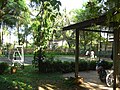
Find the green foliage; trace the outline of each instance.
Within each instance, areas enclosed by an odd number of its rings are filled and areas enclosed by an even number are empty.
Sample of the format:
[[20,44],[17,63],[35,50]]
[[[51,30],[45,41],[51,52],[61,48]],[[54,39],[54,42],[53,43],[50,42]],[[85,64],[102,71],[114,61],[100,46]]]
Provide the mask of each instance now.
[[112,68],[113,64],[114,63],[110,62],[104,61],[103,66],[105,69],[109,69]]
[[0,62],[0,74],[3,74],[8,70],[9,66],[6,62],[2,62],[1,64]]
[[[59,8],[61,4],[60,1],[54,0],[51,1],[47,0],[43,1],[39,0],[40,1],[36,0],[31,0],[31,7],[34,7],[35,9],[36,12],[37,10],[37,15],[36,15],[34,20],[33,21],[32,27],[33,26],[31,29],[33,29],[34,44],[38,47],[43,47],[45,48],[48,44],[48,42],[52,33],[50,32],[53,32],[54,24],[56,16],[60,14],[59,12]],[[37,23],[37,24],[34,23],[38,22]]]
[[[73,18],[75,19],[73,21],[77,23],[80,22],[94,18],[96,18],[102,15],[104,14],[102,13],[105,13],[103,10],[102,4],[99,3],[98,0],[92,0],[83,5],[84,8],[81,9],[77,9],[73,11],[74,14]],[[95,46],[100,42],[102,42],[107,43],[107,39],[103,37],[100,36],[100,33],[83,31],[83,32],[80,33],[80,40],[81,48],[84,49],[85,52],[87,49],[93,50],[91,49],[98,50],[98,47]],[[99,30],[104,27],[102,27],[95,25],[94,26],[87,29],[95,30]]]
[[96,53],[96,56],[101,57],[110,58],[111,54],[111,51],[100,51]]
[[[20,90],[32,90],[34,89],[30,86],[32,85],[30,85],[25,82],[21,82],[23,81],[18,80],[19,75],[13,76],[15,75],[11,76],[10,74],[7,74],[7,76],[2,75],[2,78],[0,75],[0,81],[1,85],[0,90],[9,90],[7,89],[13,90],[17,90],[15,89]],[[22,73],[21,75],[23,75]],[[14,79],[13,80],[13,78],[14,78]],[[16,80],[15,81],[15,79],[16,79]]]
[[[1,26],[3,27],[3,31],[5,34],[5,30],[4,27],[6,28],[6,32],[7,30],[9,34],[11,34],[11,30],[16,27],[17,29],[17,31],[15,31],[14,35],[16,34],[18,36],[18,40],[19,44],[23,44],[24,43],[26,38],[25,36],[29,35],[22,31],[23,27],[25,29],[23,30],[29,32],[29,30],[26,30],[25,27],[26,23],[28,25],[30,22],[30,13],[28,8],[26,4],[26,1],[24,0],[4,0],[4,1],[2,0],[1,3],[0,9],[1,7],[0,14],[0,18]],[[22,30],[21,28],[22,26]],[[23,33],[20,33],[21,32]]]
[[11,89],[12,90],[13,89],[12,86],[12,82],[5,79],[7,78],[3,77],[0,76],[0,81],[1,85],[0,89],[2,90],[6,90]]
[[39,71],[41,69],[40,66],[42,64],[45,57],[45,54],[43,50],[41,49],[39,49],[35,51],[34,54],[34,61],[33,59],[32,63],[34,67],[39,68]]
[[28,85],[25,83],[17,81],[13,81],[12,83],[13,85],[12,86],[19,90],[33,90],[33,88],[29,85]]
[[[49,59],[51,60],[48,59],[46,60],[44,60],[41,64],[40,68],[41,68],[40,72],[43,73],[58,72],[67,73],[76,71],[75,70],[75,62],[71,62],[65,61],[64,62],[59,60],[55,60]],[[96,63],[98,62],[94,61],[85,61],[87,60],[80,59],[79,62],[79,71],[94,70],[96,69]],[[105,69],[110,69],[112,66],[112,62],[105,61],[105,66],[104,64],[105,68],[104,66]]]
[[[119,0],[95,0],[95,1],[98,1],[98,4],[96,4],[101,6],[99,11],[101,11],[101,15],[102,13],[106,13],[107,14],[107,19],[106,21],[108,26],[109,26],[110,22],[118,22],[119,23],[120,22],[120,17],[119,16],[120,16],[120,14],[118,14],[119,10],[120,10],[119,8],[120,8],[120,1]],[[92,1],[88,3],[92,3]],[[115,14],[117,12],[117,14]],[[94,0],[93,0],[94,1]],[[90,7],[90,6],[89,7]],[[118,26],[117,27],[118,27]]]
[[53,51],[49,51],[45,53],[46,57],[54,57],[58,55],[74,55],[74,52],[70,51],[72,52],[63,52],[60,50],[57,50]]
[[90,66],[88,66],[89,70],[95,70],[96,66],[96,61],[95,61],[91,60],[93,61],[88,61],[88,65]]
[[79,62],[79,70],[82,71],[89,70],[88,66],[89,68],[89,66],[88,62],[84,60],[81,59]]
[[70,23],[73,22],[71,16],[70,17],[71,12],[67,13],[66,9],[64,9],[62,13],[61,12],[61,16],[60,14],[56,19],[55,24],[54,22],[56,32],[54,36],[54,39],[57,40],[66,40],[67,44],[67,46],[70,50],[71,49],[75,47],[75,31],[74,30],[72,31],[73,30],[69,31],[64,31],[64,32],[60,29],[63,28],[65,26],[72,24]]
[[[37,72],[36,73],[35,67],[34,69],[31,65],[29,66],[25,66],[25,69],[23,70],[18,70],[17,73],[13,74],[8,74],[0,75],[0,81],[1,87],[0,85],[0,90],[38,90],[38,87],[42,87],[44,85],[47,85],[44,87],[49,86],[46,84],[50,83],[48,84],[53,85],[57,87],[59,87],[55,84],[58,83],[61,85],[62,84],[60,84],[63,79],[62,77],[61,79],[61,75],[62,74],[58,73],[42,74],[41,72],[41,74]],[[65,88],[61,89],[61,90],[65,90],[63,89]],[[57,89],[56,87],[55,90]],[[45,88],[43,87],[45,89],[47,88]]]
[[86,20],[97,17],[102,14],[100,10],[101,8],[101,7],[97,1],[98,0],[93,0],[93,1],[86,3],[83,7],[85,8],[83,9],[78,9],[73,11],[74,15],[75,13],[74,21],[77,22],[85,21]]
[[9,1],[5,0],[3,1],[1,1],[1,6],[0,6],[2,14],[1,12],[0,17],[0,21],[4,21],[2,22],[7,25],[13,27],[11,26],[15,25],[18,20],[18,18],[22,18],[21,19],[23,18],[21,15],[22,10],[24,12],[26,12],[28,9],[24,0],[16,0],[18,1],[10,0]]
[[70,77],[66,79],[64,83],[67,85],[68,85],[68,87],[72,86],[73,87],[76,85],[75,80],[75,78],[71,77]]

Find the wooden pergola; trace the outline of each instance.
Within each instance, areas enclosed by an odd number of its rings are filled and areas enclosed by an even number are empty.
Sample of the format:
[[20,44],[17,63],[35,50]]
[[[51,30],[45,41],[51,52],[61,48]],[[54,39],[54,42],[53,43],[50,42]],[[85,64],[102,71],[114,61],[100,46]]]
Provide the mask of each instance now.
[[[75,58],[75,78],[78,79],[78,74],[79,70],[78,66],[79,67],[78,63],[79,61],[79,51],[80,53],[79,49],[80,51],[79,46],[79,31],[85,31],[98,32],[113,33],[114,37],[113,46],[113,56],[114,72],[114,81],[113,90],[116,90],[116,78],[119,74],[120,76],[120,70],[117,69],[120,68],[120,55],[119,57],[120,53],[120,28],[117,28],[112,31],[108,31],[94,30],[88,29],[86,28],[92,27],[96,25],[105,26],[107,26],[106,21],[108,18],[107,19],[107,14],[103,14],[105,15],[100,16],[97,18],[92,18],[92,19],[81,22],[67,26],[63,28],[63,31],[70,30],[75,30],[76,32],[76,43]],[[120,25],[116,22],[109,22],[109,26],[107,27],[117,27]],[[115,12],[115,14],[113,13],[115,16],[116,14]]]

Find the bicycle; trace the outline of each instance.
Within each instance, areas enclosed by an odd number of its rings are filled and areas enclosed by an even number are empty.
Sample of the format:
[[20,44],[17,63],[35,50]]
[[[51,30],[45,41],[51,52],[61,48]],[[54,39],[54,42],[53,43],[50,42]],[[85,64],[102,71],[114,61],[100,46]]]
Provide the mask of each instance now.
[[114,77],[113,74],[114,71],[112,70],[110,70],[107,75],[106,78],[106,85],[110,87],[113,86]]

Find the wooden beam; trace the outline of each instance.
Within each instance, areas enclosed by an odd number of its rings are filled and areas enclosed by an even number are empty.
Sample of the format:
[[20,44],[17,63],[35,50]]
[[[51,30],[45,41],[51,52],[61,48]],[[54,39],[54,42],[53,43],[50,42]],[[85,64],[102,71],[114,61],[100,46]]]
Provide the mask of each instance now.
[[87,29],[81,29],[81,31],[85,31],[98,32],[109,33],[113,33],[113,31],[105,31],[97,30],[93,29],[95,30]]
[[76,44],[75,57],[75,78],[77,79],[78,78],[79,68],[79,30],[76,29]]
[[[106,13],[96,18],[88,19],[90,20],[85,20],[85,21],[74,24],[67,26],[63,28],[63,32],[65,30],[75,29],[79,29],[80,31],[80,29],[90,27],[96,25],[108,26],[106,23],[106,20],[108,20],[107,15],[108,14],[110,13],[108,12],[106,12]],[[111,11],[112,15],[112,17],[111,18],[116,15],[120,13],[118,10],[117,12],[114,8],[108,11]],[[119,23],[117,22],[109,22],[109,28],[110,27],[114,27],[119,25]]]
[[100,25],[104,23],[107,19],[107,16],[105,15],[103,15],[97,18],[95,18],[78,23],[74,24],[73,24],[69,26],[63,28],[63,32],[65,30],[75,29],[79,29],[80,31],[80,29],[92,26],[96,25]]

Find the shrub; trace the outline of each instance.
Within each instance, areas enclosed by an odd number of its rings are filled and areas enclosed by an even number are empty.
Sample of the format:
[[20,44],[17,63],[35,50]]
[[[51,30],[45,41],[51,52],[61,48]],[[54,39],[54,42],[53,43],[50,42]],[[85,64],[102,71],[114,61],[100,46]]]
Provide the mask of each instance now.
[[113,65],[113,63],[111,62],[105,61],[103,66],[104,66],[105,69],[111,69],[111,68]]
[[2,62],[1,64],[0,62],[0,74],[6,73],[5,72],[7,69],[8,71],[9,66],[6,62]]
[[40,69],[39,66],[40,68],[39,64],[40,66],[40,61],[42,63],[45,57],[44,51],[41,50],[43,49],[39,49],[35,51],[34,56],[34,60],[32,62],[33,66]]
[[75,71],[75,62],[71,62],[70,66],[72,67],[71,70],[71,71]]
[[[75,70],[75,62],[71,62],[65,61],[63,62],[59,60],[53,60],[49,59],[51,60],[45,60],[41,63],[40,68],[40,72],[44,73],[59,72],[65,73],[74,72]],[[96,61],[89,61],[85,60],[81,59],[83,60],[79,60],[79,71],[94,70],[96,69]],[[107,69],[110,69],[112,66],[112,62],[110,62],[106,61],[104,66],[106,66],[103,68]]]
[[0,85],[0,90],[33,90],[32,86],[27,84],[23,82],[17,81],[12,80],[12,81],[3,77],[0,77],[0,83],[1,87]]
[[63,64],[62,72],[65,73],[72,72],[72,68],[75,68],[71,66],[71,62],[64,61]]
[[88,70],[89,65],[88,62],[89,61],[84,60],[80,60],[79,63],[79,70],[82,71]]
[[90,61],[89,62],[89,70],[95,70],[96,68],[96,61],[92,61],[94,60]]
[[62,61],[58,60],[57,61],[53,61],[53,63],[52,67],[53,71],[58,72],[62,72],[63,70],[63,65]]

